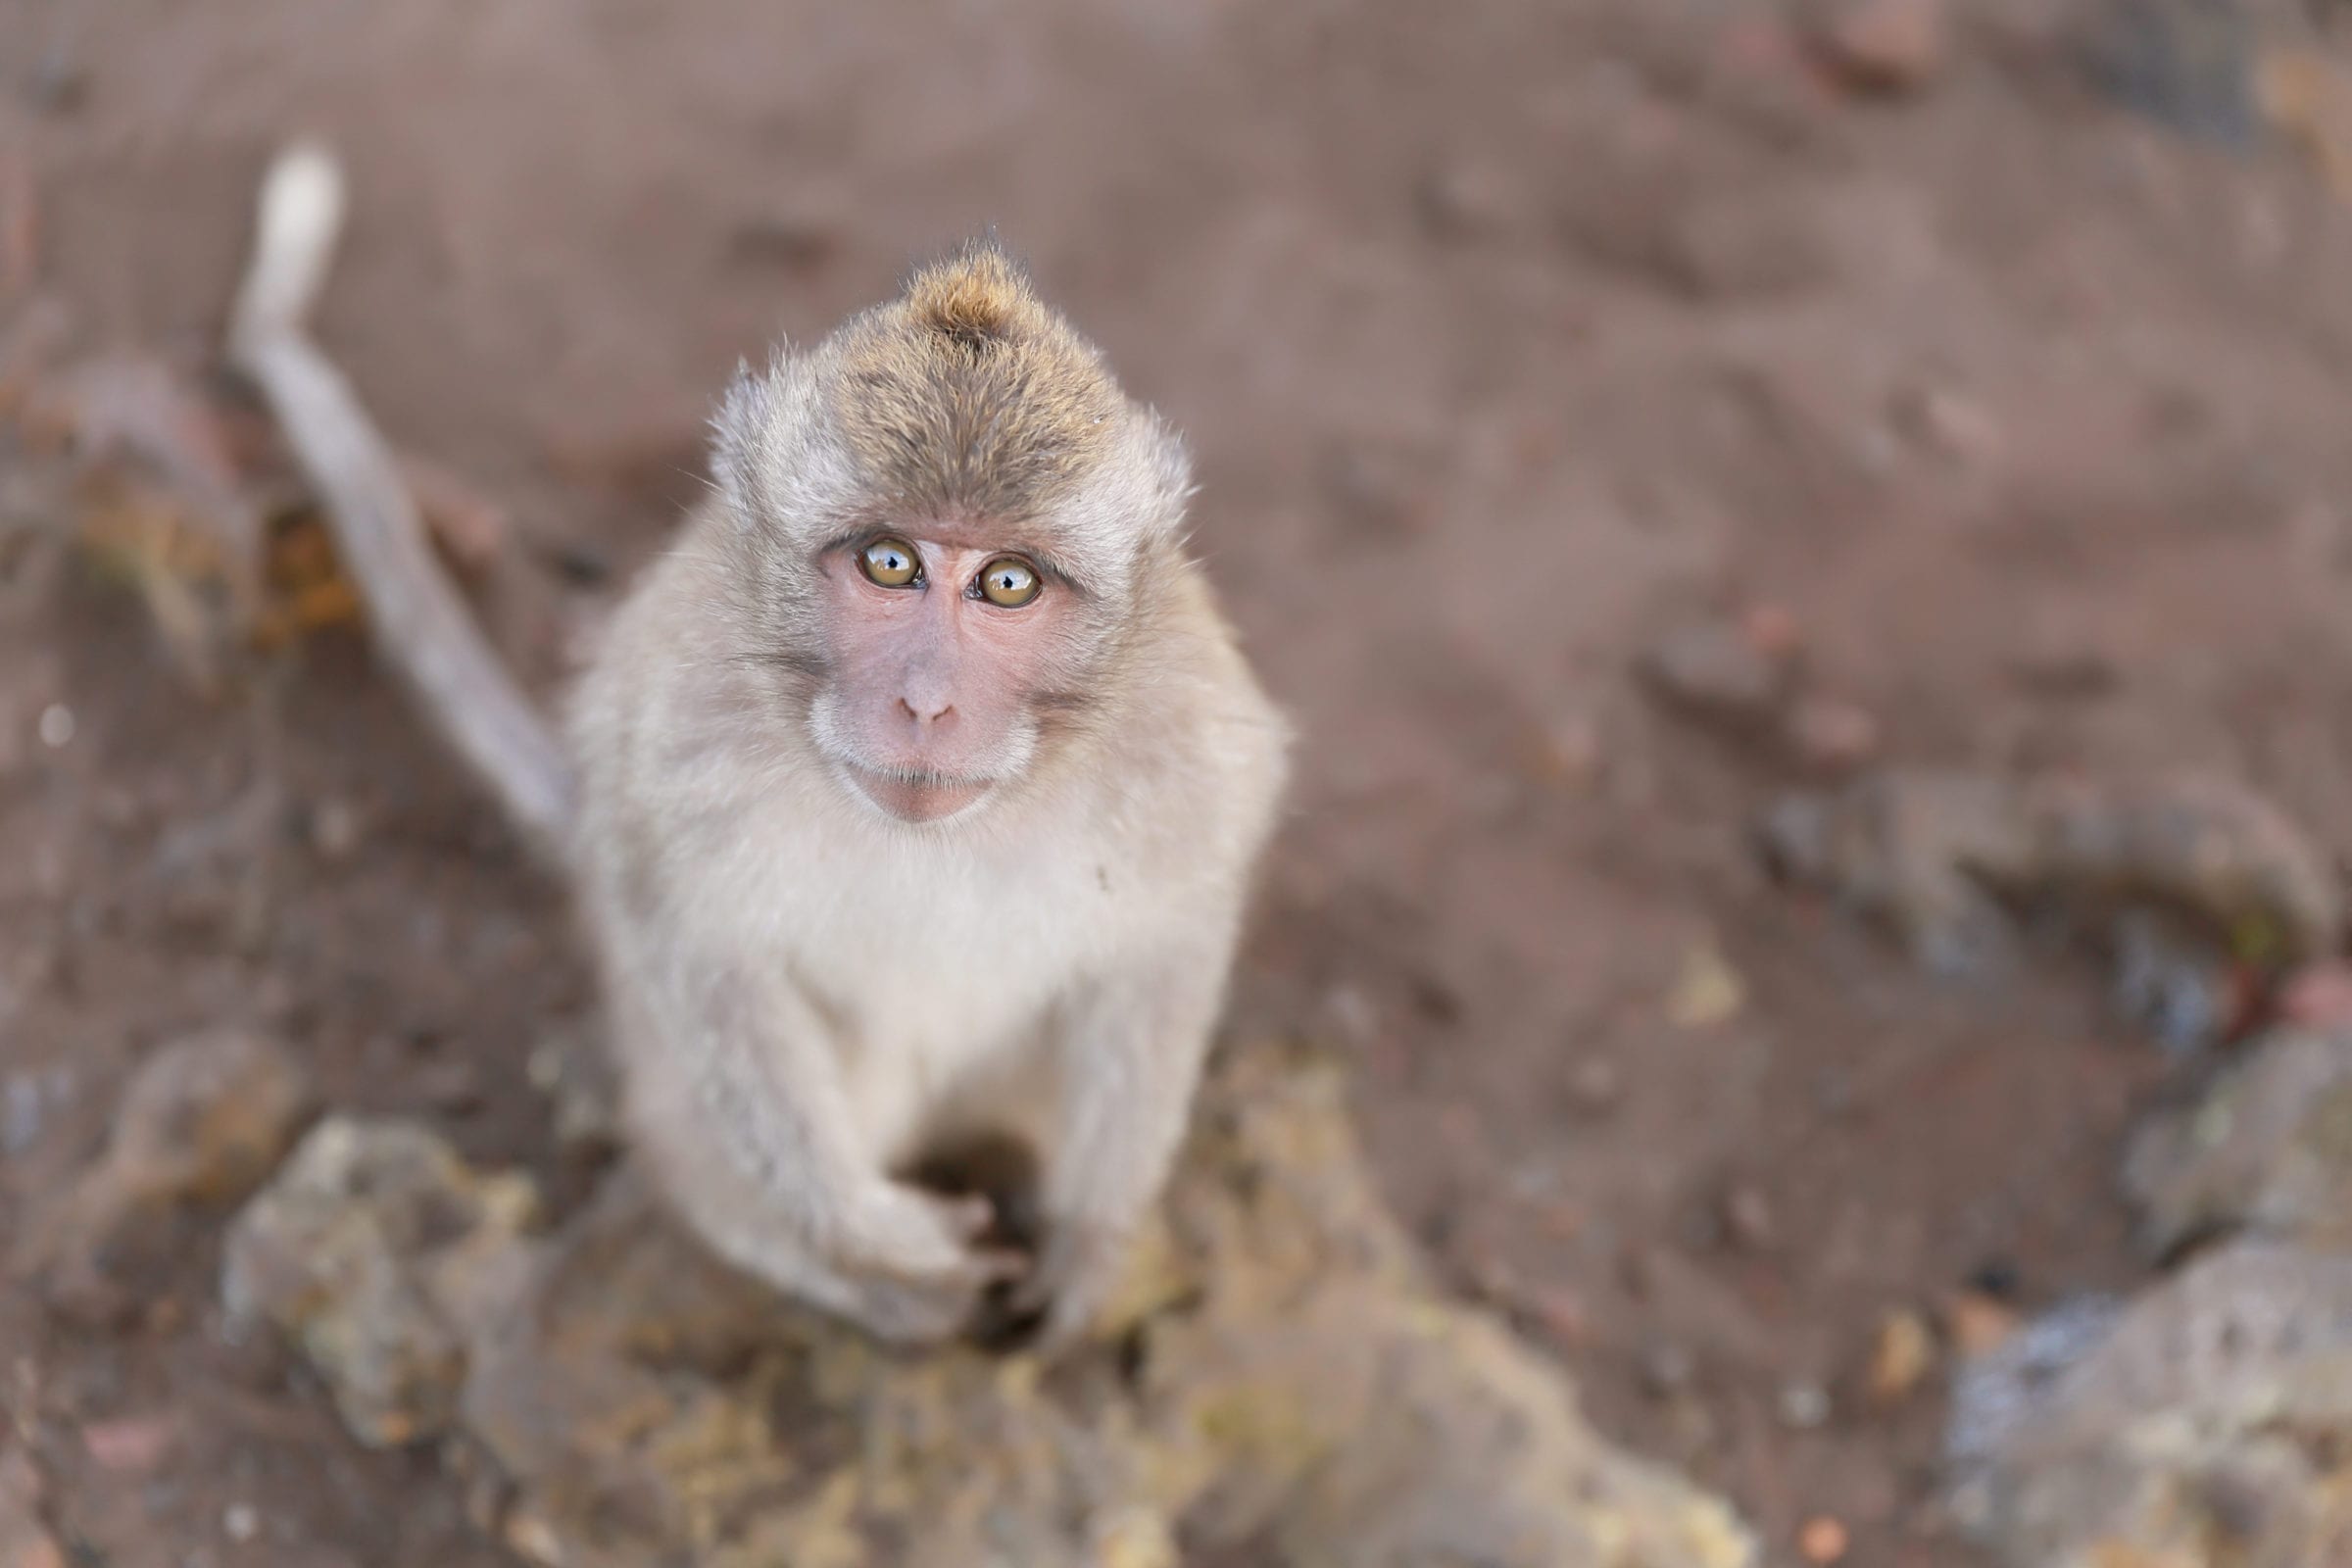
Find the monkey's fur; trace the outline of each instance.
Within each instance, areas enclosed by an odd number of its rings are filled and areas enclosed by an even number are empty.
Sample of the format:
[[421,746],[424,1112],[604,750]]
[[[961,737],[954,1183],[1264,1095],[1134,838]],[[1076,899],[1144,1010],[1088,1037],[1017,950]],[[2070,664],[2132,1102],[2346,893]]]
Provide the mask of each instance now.
[[[567,712],[581,797],[568,852],[600,964],[634,1138],[683,1219],[737,1265],[894,1342],[933,1342],[966,1328],[983,1292],[1002,1279],[1054,1345],[1082,1332],[1168,1171],[1226,988],[1248,886],[1285,789],[1290,729],[1252,676],[1181,536],[1191,471],[1179,441],[990,242],[916,271],[901,296],[736,381],[715,420],[714,491],[614,614]],[[1008,663],[1012,710],[984,800],[941,821],[896,820],[858,795],[828,745],[856,672],[824,606],[841,599],[826,553],[873,530],[1025,550],[1059,593],[1051,636]],[[936,1150],[989,1134],[1017,1136],[1033,1153],[1044,1242],[1026,1267],[985,1246],[986,1205],[943,1197],[909,1179]]]

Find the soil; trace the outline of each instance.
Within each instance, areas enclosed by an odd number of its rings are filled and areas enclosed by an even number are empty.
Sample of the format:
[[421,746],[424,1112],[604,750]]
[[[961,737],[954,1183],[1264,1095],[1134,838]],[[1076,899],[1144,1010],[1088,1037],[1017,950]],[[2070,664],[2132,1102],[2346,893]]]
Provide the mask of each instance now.
[[[1695,0],[1294,5],[506,0],[506,4],[0,0],[0,156],[37,194],[36,277],[0,315],[62,304],[80,347],[178,354],[219,331],[266,157],[291,131],[326,133],[351,162],[355,215],[319,328],[388,431],[512,510],[516,540],[485,614],[540,690],[700,485],[700,421],[735,363],[883,295],[908,260],[992,223],[1200,456],[1199,543],[1270,684],[1302,722],[1302,774],[1235,989],[1234,1036],[1316,1032],[1357,1053],[1360,1116],[1391,1196],[1449,1272],[1565,1357],[1604,1429],[1730,1493],[1787,1562],[1809,1517],[1841,1520],[1856,1563],[1970,1564],[1929,1503],[1941,1408],[1934,1387],[1884,1412],[1857,1396],[1878,1324],[1988,1280],[2030,1304],[2139,1277],[2113,1173],[2126,1129],[2179,1068],[2106,1007],[2098,973],[2067,959],[1976,987],[1933,979],[1836,911],[1770,884],[1748,843],[1754,813],[1800,762],[1653,701],[1638,676],[1644,652],[1700,613],[1794,627],[1812,687],[1868,716],[1867,748],[1902,762],[2224,771],[2265,790],[2339,856],[2352,840],[2352,213],[2289,151],[2189,140],[2098,90],[2072,63],[2072,7],[1956,5],[1915,92],[1856,91],[1807,62],[1794,11]],[[13,1234],[92,1156],[128,1068],[163,1040],[220,1022],[260,1022],[296,1043],[333,1104],[432,1112],[472,1154],[560,1172],[531,1054],[595,1020],[564,905],[347,631],[309,640],[253,691],[198,702],[124,593],[16,552],[0,618],[0,1233]],[[432,1456],[363,1452],[283,1356],[217,1332],[217,1221],[198,1219],[134,1323],[78,1328],[0,1295],[0,1388],[42,1463],[46,1515],[76,1564],[469,1565],[502,1561]]]

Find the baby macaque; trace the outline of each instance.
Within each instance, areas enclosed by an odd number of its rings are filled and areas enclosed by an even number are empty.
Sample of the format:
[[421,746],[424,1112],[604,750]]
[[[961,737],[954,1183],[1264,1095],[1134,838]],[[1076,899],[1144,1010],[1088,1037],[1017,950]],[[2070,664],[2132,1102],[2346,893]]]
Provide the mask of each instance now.
[[[1182,446],[992,242],[916,270],[899,298],[736,380],[715,419],[714,491],[614,614],[569,710],[580,800],[569,851],[600,960],[634,1138],[686,1221],[736,1265],[896,1343],[931,1343],[966,1330],[992,1286],[1057,1347],[1083,1331],[1113,1281],[1127,1239],[1164,1183],[1221,1007],[1249,884],[1284,792],[1290,729],[1254,679],[1181,536],[1191,475]],[[986,1137],[1017,1139],[1032,1154],[1042,1242],[1028,1259],[994,1245],[992,1203],[915,1181],[935,1152]]]
[[[307,144],[281,155],[264,184],[254,259],[230,320],[230,359],[263,391],[318,492],[383,657],[527,839],[570,874],[594,941],[634,1139],[672,1205],[716,1252],[778,1288],[899,1344],[937,1342],[994,1320],[1034,1325],[1048,1348],[1082,1334],[1114,1279],[1123,1245],[1163,1186],[1221,1007],[1248,890],[1286,784],[1291,729],[1254,679],[1180,534],[1191,479],[1182,446],[991,242],[915,271],[901,297],[736,380],[715,420],[713,492],[615,612],[569,707],[565,750],[500,664],[435,564],[392,453],[305,327],[341,225],[344,183],[332,155]],[[1026,1174],[1004,1205],[952,1187],[957,1166]],[[1030,1256],[1002,1245],[1032,1230]]]

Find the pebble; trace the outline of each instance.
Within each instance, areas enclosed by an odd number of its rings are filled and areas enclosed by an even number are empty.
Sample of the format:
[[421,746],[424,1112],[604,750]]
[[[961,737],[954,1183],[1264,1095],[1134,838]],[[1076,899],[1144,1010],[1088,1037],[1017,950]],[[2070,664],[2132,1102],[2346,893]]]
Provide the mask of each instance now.
[[1674,1342],[1660,1342],[1643,1350],[1640,1369],[1643,1387],[1654,1397],[1663,1399],[1686,1391],[1695,1379],[1697,1364],[1695,1354],[1687,1347]]
[[1800,764],[1820,772],[1847,772],[1870,762],[1880,749],[1880,729],[1876,716],[1856,703],[1810,693],[1795,704],[1788,721],[1788,742]]
[[1785,1385],[1778,1393],[1778,1408],[1781,1422],[1793,1431],[1815,1431],[1827,1423],[1832,1412],[1832,1400],[1827,1391],[1817,1383],[1798,1381]]
[[1600,1117],[1611,1113],[1621,1102],[1623,1094],[1623,1074],[1612,1059],[1599,1055],[1589,1055],[1578,1062],[1568,1075],[1567,1088],[1570,1101],[1575,1109],[1590,1117]]
[[350,801],[338,798],[320,802],[310,816],[310,835],[313,846],[321,857],[331,862],[346,861],[358,848],[363,837],[364,825],[359,810]]
[[1742,1182],[1730,1188],[1723,1199],[1723,1223],[1726,1237],[1738,1247],[1750,1251],[1766,1251],[1773,1244],[1776,1228],[1769,1200],[1761,1190]]
[[231,1541],[242,1544],[251,1542],[259,1536],[261,1525],[259,1511],[250,1503],[234,1503],[225,1509],[222,1516],[222,1529]]
[[1948,55],[1948,24],[1941,0],[1856,0],[1843,6],[1823,31],[1820,41],[1831,65],[1849,88],[1864,92],[1904,93],[1920,90],[1943,71]]
[[1608,759],[1597,727],[1588,716],[1563,715],[1537,728],[1526,751],[1527,769],[1539,782],[1575,791],[1590,788],[1600,776]]
[[1797,1544],[1800,1553],[1808,1563],[1825,1566],[1838,1563],[1845,1557],[1850,1545],[1849,1532],[1838,1520],[1828,1516],[1816,1516],[1806,1521],[1798,1531]]
[[1914,1393],[1933,1369],[1936,1358],[1936,1345],[1933,1329],[1919,1313],[1907,1309],[1891,1312],[1882,1321],[1872,1352],[1866,1382],[1871,1398],[1883,1405],[1896,1404]]
[[1341,984],[1333,988],[1325,998],[1324,1008],[1342,1037],[1350,1045],[1363,1046],[1374,1040],[1380,1034],[1380,1020],[1376,1005],[1361,988],[1348,984]]
[[43,744],[53,750],[62,750],[74,741],[77,728],[77,721],[72,709],[61,703],[46,706],[37,720],[37,734]]
[[1703,942],[1689,951],[1666,1000],[1665,1011],[1669,1021],[1679,1028],[1695,1030],[1711,1028],[1729,1021],[1742,1010],[1746,998],[1745,981],[1711,943]]
[[135,1474],[151,1472],[162,1462],[175,1439],[175,1429],[169,1417],[141,1416],[92,1423],[82,1428],[81,1438],[84,1448],[95,1464],[110,1472]]
[[1927,388],[1897,399],[1892,415],[1904,434],[1942,457],[1965,465],[1982,466],[1999,458],[2004,442],[2000,426],[1987,410],[1962,394],[1945,388]]
[[46,1099],[40,1079],[29,1073],[11,1074],[0,1087],[0,1155],[13,1156],[30,1148],[41,1135],[46,1117]]
[[1659,698],[1697,715],[1729,722],[1753,722],[1775,711],[1785,695],[1788,673],[1785,660],[1776,658],[1743,629],[1716,619],[1675,627],[1652,642],[1641,660],[1640,672]]

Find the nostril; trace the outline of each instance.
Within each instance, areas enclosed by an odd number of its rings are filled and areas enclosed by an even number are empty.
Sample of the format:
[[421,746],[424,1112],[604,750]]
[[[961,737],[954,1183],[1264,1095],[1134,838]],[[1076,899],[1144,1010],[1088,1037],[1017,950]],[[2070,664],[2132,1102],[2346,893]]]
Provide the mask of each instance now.
[[898,699],[898,704],[904,713],[919,724],[937,723],[950,717],[954,712],[953,705],[949,703],[934,704],[926,702],[919,703],[905,697]]

